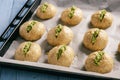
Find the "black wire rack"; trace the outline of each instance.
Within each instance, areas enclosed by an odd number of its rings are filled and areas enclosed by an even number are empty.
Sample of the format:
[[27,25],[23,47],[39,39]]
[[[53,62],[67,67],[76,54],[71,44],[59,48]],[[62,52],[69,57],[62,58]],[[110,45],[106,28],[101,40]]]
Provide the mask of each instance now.
[[29,20],[30,17],[34,12],[38,6],[41,2],[41,0],[28,0],[24,5],[22,8],[15,17],[9,25],[5,30],[0,37],[0,56],[3,56],[6,51],[9,47],[11,43],[16,37],[18,34],[18,29],[21,24],[26,21]]

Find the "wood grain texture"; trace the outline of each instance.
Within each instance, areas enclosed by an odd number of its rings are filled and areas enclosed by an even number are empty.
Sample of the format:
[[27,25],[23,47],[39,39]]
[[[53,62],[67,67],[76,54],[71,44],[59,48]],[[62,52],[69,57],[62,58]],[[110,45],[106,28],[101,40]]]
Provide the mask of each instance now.
[[34,72],[30,71],[22,70],[11,68],[10,69],[8,65],[8,67],[2,67],[4,66],[1,67],[0,65],[0,80],[83,80],[77,77],[73,77],[69,75],[64,75],[63,77],[63,73],[61,76],[61,74],[57,75],[56,74],[52,74],[52,71],[51,74],[49,73],[44,72],[46,73],[43,72]]

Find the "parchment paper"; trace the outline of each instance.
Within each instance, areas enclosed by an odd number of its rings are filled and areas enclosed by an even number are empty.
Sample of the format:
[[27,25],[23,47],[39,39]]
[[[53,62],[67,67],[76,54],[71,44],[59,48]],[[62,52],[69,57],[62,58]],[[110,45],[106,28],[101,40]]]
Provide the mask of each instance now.
[[[47,43],[46,38],[47,33],[51,28],[56,26],[57,24],[61,23],[60,18],[61,14],[64,9],[72,6],[73,5],[74,5],[82,9],[84,17],[80,24],[76,25],[77,26],[70,27],[74,33],[74,37],[72,41],[72,42],[68,45],[74,49],[76,55],[72,64],[70,67],[71,68],[73,68],[79,71],[85,71],[82,73],[86,72],[83,67],[84,67],[84,64],[87,57],[91,52],[92,51],[90,51],[84,47],[82,43],[84,34],[87,30],[91,28],[90,24],[89,26],[91,16],[94,12],[102,9],[105,8],[105,9],[113,14],[114,19],[113,23],[111,27],[105,30],[108,33],[109,37],[109,41],[107,46],[104,50],[105,52],[111,56],[114,60],[114,66],[113,70],[109,73],[105,74],[101,74],[101,76],[116,78],[119,78],[120,80],[120,55],[118,52],[117,54],[117,49],[120,38],[119,34],[120,30],[120,5],[119,7],[120,0],[43,0],[42,3],[47,2],[49,2],[53,4],[57,7],[57,14],[51,19],[45,20],[41,20],[35,16],[36,11],[31,18],[31,19],[39,21],[45,24],[46,29],[46,33],[42,36],[42,38],[37,41],[34,42],[39,43],[42,49],[42,56],[37,63],[47,63],[47,54],[46,54],[52,47]],[[4,58],[13,59],[14,54],[16,49],[19,45],[20,43],[26,41],[19,37],[15,40],[14,40],[10,47],[4,56],[3,56]],[[92,72],[91,75],[94,74],[96,75],[100,73],[98,73]]]

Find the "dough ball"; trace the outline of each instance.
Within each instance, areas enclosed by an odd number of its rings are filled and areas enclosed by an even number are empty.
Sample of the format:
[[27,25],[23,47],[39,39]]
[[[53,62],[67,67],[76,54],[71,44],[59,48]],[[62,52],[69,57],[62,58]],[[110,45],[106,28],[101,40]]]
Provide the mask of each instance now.
[[26,40],[31,40],[29,41],[38,40],[40,37],[41,39],[41,36],[45,33],[45,29],[44,24],[43,24],[40,22],[32,20],[28,21],[21,25],[19,31],[20,36]]
[[106,73],[110,72],[113,68],[113,59],[108,55],[106,55],[108,54],[102,51],[97,51],[92,53],[88,56],[88,57],[85,62],[85,69],[88,71],[96,72],[100,73],[104,74],[102,73]]
[[39,44],[32,42],[25,42],[21,43],[17,49],[16,49],[14,57],[16,60],[26,61],[37,62],[39,59],[41,55],[41,46],[40,48]]
[[48,33],[47,35],[47,39],[48,43],[54,46],[59,45],[66,44],[70,43],[70,42],[73,38],[73,33],[71,29],[68,27],[60,24],[58,25],[57,26],[52,28]]
[[120,54],[120,42],[118,45],[118,51]]
[[108,36],[106,32],[104,30],[96,28],[92,28],[94,29],[90,29],[85,33],[83,41],[84,46],[89,49],[93,51],[101,50],[105,48],[107,46],[108,40]]
[[48,19],[54,17],[57,11],[56,7],[53,5],[49,3],[44,3],[44,4],[39,6],[39,8],[38,8],[36,13],[37,17],[39,17],[41,19]]
[[111,26],[113,21],[113,17],[111,13],[110,13],[105,10],[101,10],[96,12],[92,15],[91,20],[91,25],[92,23],[93,27],[98,28],[105,29]]
[[60,46],[57,46],[50,50],[48,54],[48,63],[56,65],[65,66],[67,67],[70,66],[74,58],[74,52],[72,48],[68,46],[62,45],[58,45]]
[[74,6],[71,7],[66,9],[62,12],[61,17],[62,22],[69,25],[74,25],[72,26],[79,24],[81,21],[83,17],[83,15],[81,9],[78,8]]

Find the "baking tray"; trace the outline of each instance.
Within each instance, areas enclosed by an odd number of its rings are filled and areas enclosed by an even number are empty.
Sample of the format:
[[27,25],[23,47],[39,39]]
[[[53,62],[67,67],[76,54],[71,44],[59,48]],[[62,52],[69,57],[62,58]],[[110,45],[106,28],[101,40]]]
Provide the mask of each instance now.
[[18,35],[18,32],[17,34],[19,26],[24,22],[28,20],[29,20],[30,16],[34,13],[35,9],[37,8],[41,1],[42,0],[27,0],[23,7],[22,8],[18,13],[13,20],[1,35],[0,38],[0,56],[3,56],[6,51],[13,40],[13,39],[17,38],[14,36]]
[[[119,5],[116,4],[119,3],[119,0],[110,0],[109,1],[105,0],[100,1],[94,0],[51,0],[42,0],[42,3],[47,2],[49,2],[57,6],[58,10],[56,15],[54,18],[47,20],[41,20],[39,19],[35,16],[36,10],[38,6],[41,2],[41,0],[28,0],[26,3],[10,24],[8,27],[1,36],[0,39],[0,63],[4,65],[9,65],[13,66],[22,67],[22,68],[26,67],[39,70],[45,70],[59,72],[71,74],[75,74],[75,75],[92,77],[91,80],[95,79],[95,78],[115,80],[120,80],[120,59],[117,58],[120,57],[117,53],[116,55],[117,47],[120,37],[117,35],[115,34],[118,34],[120,30],[119,27],[119,22],[118,17],[120,12]],[[90,28],[89,24],[91,15],[96,11],[104,8],[112,13],[114,17],[114,20],[112,26],[106,30],[109,36],[109,41],[108,45],[105,49],[106,53],[107,52],[114,58],[115,62],[115,66],[112,72],[105,74],[100,74],[98,73],[85,71],[83,67],[84,67],[84,62],[86,58],[91,51],[90,51],[83,47],[82,43],[82,39],[84,35],[85,32]],[[66,8],[71,6],[74,5],[75,5],[81,8],[84,14],[84,18],[81,23],[73,27],[70,27],[73,31],[75,35],[73,41],[68,45],[71,46],[73,48],[76,54],[75,58],[71,66],[69,67],[65,67],[54,65],[49,64],[46,62],[47,58],[47,56],[45,53],[49,51],[52,47],[49,45],[48,44],[46,40],[46,35],[49,30],[53,27],[62,22],[59,20],[61,12]],[[36,41],[36,43],[39,43],[42,48],[42,53],[44,53],[38,62],[31,62],[14,60],[13,58],[14,52],[17,46],[22,42],[24,42],[24,40],[19,36],[18,31],[20,25],[30,19],[37,20],[44,23],[47,29],[46,28],[47,31],[46,32],[40,40]],[[103,5],[103,3],[105,3],[108,2],[108,4]],[[76,33],[77,31],[77,35]],[[77,45],[77,49],[76,47]],[[110,45],[110,49],[109,47]]]

